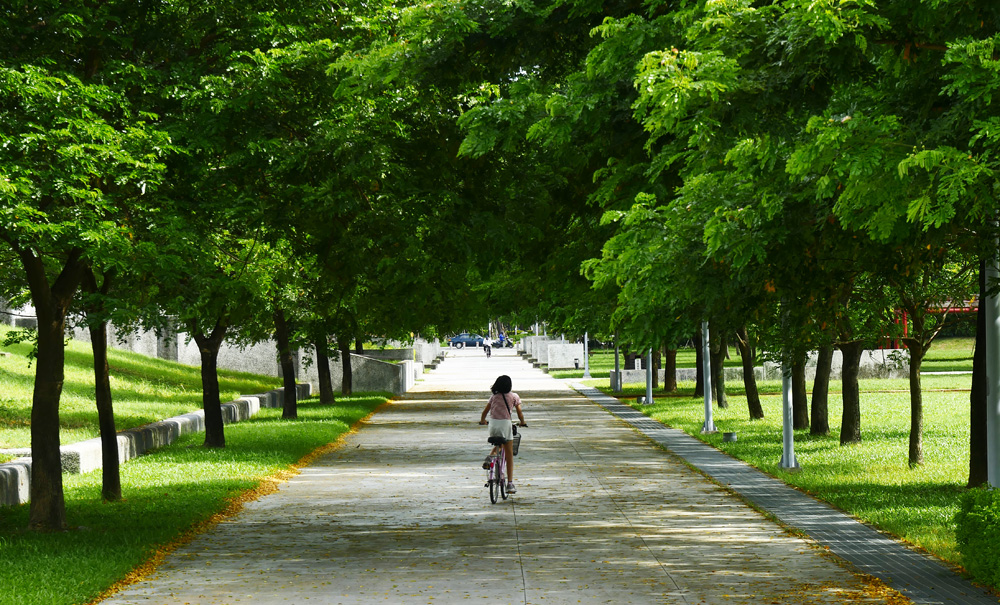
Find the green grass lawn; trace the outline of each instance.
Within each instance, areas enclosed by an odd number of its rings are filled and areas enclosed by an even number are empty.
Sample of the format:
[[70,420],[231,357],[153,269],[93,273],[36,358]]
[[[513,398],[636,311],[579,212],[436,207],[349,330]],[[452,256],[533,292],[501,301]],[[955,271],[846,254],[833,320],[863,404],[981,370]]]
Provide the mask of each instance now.
[[[118,430],[124,430],[202,408],[200,368],[115,350],[109,350],[109,361],[116,422]],[[21,344],[2,349],[10,355],[0,356],[0,449],[30,447],[30,415],[35,366],[28,359],[30,344]],[[89,343],[69,341],[66,353],[65,384],[60,405],[61,440],[64,445],[99,436],[95,398],[92,358]],[[226,402],[245,394],[264,392],[282,387],[280,379],[224,370],[219,370],[221,401]],[[0,342],[11,328],[0,325]]]
[[[704,420],[704,399],[692,397],[693,383],[681,383],[677,394],[655,393],[653,406],[635,405],[635,398],[646,393],[643,385],[628,386],[620,398],[667,425],[682,430],[857,517],[953,563],[961,564],[956,550],[953,519],[968,477],[969,439],[969,390],[971,374],[923,376],[925,414],[924,447],[926,463],[912,470],[907,463],[909,424],[909,396],[906,380],[861,380],[862,444],[843,447],[838,444],[842,405],[839,382],[832,382],[829,419],[832,433],[816,438],[803,431],[796,432],[795,453],[802,470],[796,474],[777,468],[781,455],[781,385],[777,380],[760,383],[765,420],[749,421],[743,383],[728,382],[729,404],[727,409],[714,408],[713,419],[720,434],[700,435]],[[952,339],[940,343],[933,361],[939,371],[971,370],[971,339]],[[737,442],[723,442],[721,432],[736,432]],[[591,380],[590,384],[609,392],[606,380]]]
[[260,487],[264,479],[286,471],[306,455],[346,434],[348,428],[386,401],[386,393],[341,397],[334,406],[320,406],[314,398],[300,403],[298,420],[281,420],[281,409],[264,409],[249,421],[225,426],[227,448],[215,451],[200,447],[203,434],[185,435],[176,443],[122,465],[123,502],[103,503],[100,497],[101,472],[64,476],[68,519],[73,528],[66,532],[46,533],[27,532],[28,505],[0,509],[0,581],[0,604],[41,605],[88,603],[130,574],[132,570],[177,540],[193,526],[206,521]]

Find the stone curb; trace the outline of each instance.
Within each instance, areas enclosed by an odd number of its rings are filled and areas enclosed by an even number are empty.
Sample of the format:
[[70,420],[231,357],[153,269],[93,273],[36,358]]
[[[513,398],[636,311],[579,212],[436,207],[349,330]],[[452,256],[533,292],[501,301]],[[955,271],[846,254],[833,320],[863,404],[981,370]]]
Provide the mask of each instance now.
[[[172,443],[181,435],[205,431],[204,409],[181,415],[120,432],[117,436],[119,459],[121,463]],[[31,459],[28,455],[0,465],[0,506],[12,506],[29,502]],[[61,447],[61,460],[64,473],[85,473],[102,468],[101,440],[99,437]],[[222,405],[223,422],[227,424],[246,420],[258,413],[261,407],[282,407],[284,389],[280,388],[266,393],[247,395]],[[311,395],[311,384],[297,384],[297,396],[302,399]]]

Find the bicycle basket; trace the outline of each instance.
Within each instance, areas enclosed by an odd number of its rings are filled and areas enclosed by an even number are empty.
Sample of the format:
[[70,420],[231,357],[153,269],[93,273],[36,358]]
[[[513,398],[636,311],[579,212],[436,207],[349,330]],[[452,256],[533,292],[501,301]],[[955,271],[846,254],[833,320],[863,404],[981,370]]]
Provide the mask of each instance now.
[[514,434],[512,442],[512,453],[516,456],[518,452],[519,445],[521,438],[521,434]]

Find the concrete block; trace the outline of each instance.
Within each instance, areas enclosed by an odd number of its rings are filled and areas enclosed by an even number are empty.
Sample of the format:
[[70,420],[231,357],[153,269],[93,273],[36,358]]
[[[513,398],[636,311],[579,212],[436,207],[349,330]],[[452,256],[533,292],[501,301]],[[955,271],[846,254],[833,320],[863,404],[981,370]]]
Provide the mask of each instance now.
[[311,383],[296,383],[296,391],[297,399],[303,399],[307,398],[311,396],[313,391]]
[[585,364],[584,357],[584,348],[583,343],[557,343],[549,343],[547,347],[549,369],[574,369],[577,361],[582,370]]
[[270,408],[281,407],[281,403],[278,399],[277,394],[273,391],[250,395],[246,395],[243,397],[252,398],[256,398],[260,407],[263,408]]
[[37,329],[37,319],[33,317],[15,317],[14,320],[13,326],[17,328]]
[[541,365],[547,365],[549,358],[549,345],[557,341],[553,341],[546,338],[537,342],[536,343],[535,357]]
[[19,458],[4,464],[0,465],[0,506],[13,506],[29,502],[31,463],[31,458]]

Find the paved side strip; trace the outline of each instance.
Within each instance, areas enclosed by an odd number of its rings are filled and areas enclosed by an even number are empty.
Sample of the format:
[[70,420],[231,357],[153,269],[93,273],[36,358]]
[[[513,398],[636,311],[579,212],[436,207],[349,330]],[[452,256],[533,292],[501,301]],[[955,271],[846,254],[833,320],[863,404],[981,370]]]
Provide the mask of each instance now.
[[955,573],[933,558],[910,549],[851,517],[718,450],[679,430],[669,428],[596,389],[580,384],[573,384],[575,389],[722,484],[727,486],[784,523],[800,530],[864,572],[877,577],[909,598],[915,603],[932,605],[958,603],[966,605],[985,604],[995,605],[999,600]]

